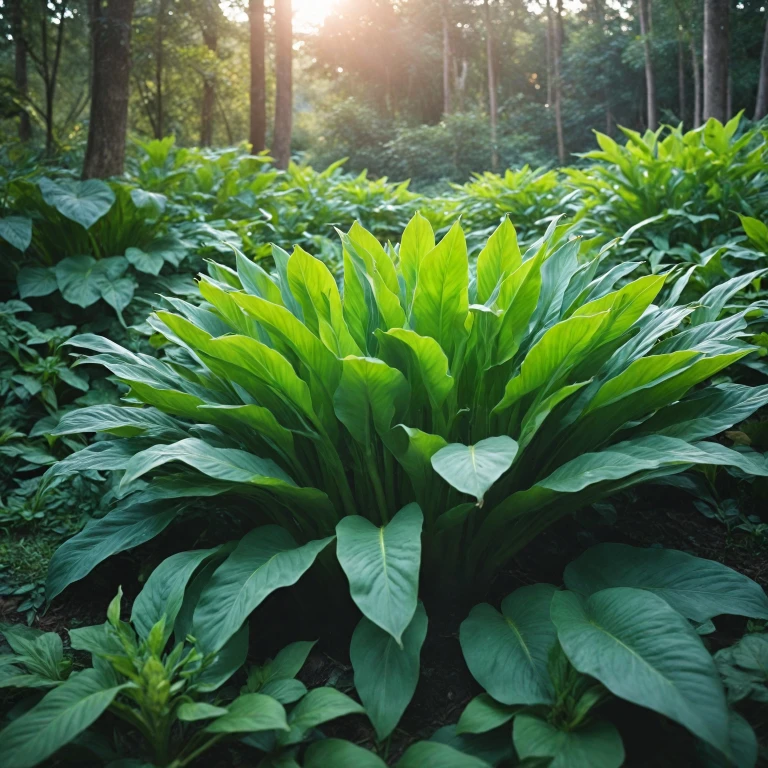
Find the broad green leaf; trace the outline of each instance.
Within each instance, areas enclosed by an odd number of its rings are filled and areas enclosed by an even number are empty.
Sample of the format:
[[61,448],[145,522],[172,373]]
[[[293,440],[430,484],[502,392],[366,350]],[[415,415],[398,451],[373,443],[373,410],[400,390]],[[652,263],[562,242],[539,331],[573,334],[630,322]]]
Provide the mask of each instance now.
[[115,195],[111,188],[103,181],[94,179],[85,181],[78,181],[62,179],[55,182],[47,178],[43,178],[37,183],[46,203],[55,208],[65,217],[88,229],[107,213],[115,201]]
[[396,768],[490,768],[490,764],[479,758],[461,752],[446,744],[430,741],[421,741],[410,746],[396,765]]
[[410,389],[406,380],[400,371],[387,365],[383,361],[373,358],[349,356],[342,360],[343,367],[342,376],[333,398],[336,416],[345,425],[356,441],[368,449],[374,440],[372,427],[380,434],[388,432],[394,420],[401,418],[407,405]]
[[377,527],[361,516],[346,516],[337,524],[337,557],[349,581],[351,596],[365,617],[391,635],[402,649],[402,636],[412,620],[417,607],[418,580],[421,556],[421,535],[423,516],[418,504],[413,503],[403,507],[385,526]]
[[[249,627],[247,622],[235,633],[217,653],[213,663],[205,669],[195,682],[196,689],[201,693],[218,691],[229,679],[244,666],[249,650]],[[176,627],[177,635],[182,635]]]
[[398,461],[406,471],[413,485],[419,500],[426,505],[429,500],[425,495],[435,476],[431,463],[431,457],[448,443],[441,436],[428,433],[399,424],[390,434],[387,445]]
[[486,303],[491,296],[497,285],[519,268],[522,262],[522,258],[518,244],[516,231],[509,218],[505,217],[479,254],[477,262],[477,303]]
[[654,355],[646,356],[634,361],[617,376],[610,379],[602,385],[588,407],[589,411],[614,402],[628,395],[655,384],[679,371],[701,355],[692,349],[661,355]]
[[433,408],[439,409],[454,386],[454,380],[448,372],[449,367],[448,360],[443,350],[435,340],[428,336],[421,336],[413,331],[402,328],[393,328],[386,332],[387,336],[395,339],[409,350],[416,368],[423,382]]
[[55,273],[58,287],[65,300],[84,308],[89,307],[101,298],[103,283],[97,261],[90,256],[77,256],[65,258],[55,266]]
[[[510,761],[514,764],[516,756],[508,728],[501,728],[491,732],[478,734],[457,734],[455,725],[448,725],[439,729],[431,736],[430,741],[446,745],[464,754],[480,759],[493,766],[503,765],[505,761]],[[524,766],[520,768],[546,768],[546,766]]]
[[468,311],[468,264],[466,244],[461,227],[457,222],[439,244],[422,259],[413,300],[413,315],[412,326],[420,335],[433,337],[440,345],[450,359],[455,347],[465,335],[464,326]]
[[512,438],[503,435],[484,439],[471,447],[456,443],[447,445],[434,454],[431,459],[432,466],[451,486],[462,492],[474,496],[481,505],[484,495],[491,487],[512,465],[518,450],[518,445]]
[[279,287],[273,278],[259,265],[245,256],[238,250],[236,254],[237,273],[244,290],[249,293],[262,297],[273,303],[284,304]]
[[325,264],[296,245],[287,265],[288,285],[293,295],[302,307],[304,319],[308,326],[337,357],[360,354],[360,350],[350,334],[343,317],[342,303],[336,282]]
[[24,299],[32,297],[40,297],[49,295],[58,289],[58,285],[54,268],[46,267],[24,267],[19,271],[17,282],[20,298]]
[[639,319],[661,290],[667,275],[649,275],[634,281],[614,292],[580,306],[571,316],[576,317],[594,315],[608,311],[608,316],[601,335],[601,342],[606,343],[619,337]]
[[331,537],[299,546],[287,531],[277,526],[269,525],[254,529],[243,538],[232,553],[217,569],[203,591],[194,613],[192,633],[207,652],[220,649],[240,627],[254,609],[275,590],[295,584],[310,567],[319,553],[331,541]]
[[613,724],[603,720],[596,720],[578,729],[567,731],[557,729],[546,721],[532,715],[521,714],[515,718],[513,733],[514,745],[521,759],[532,758],[553,758],[549,768],[620,768],[624,763],[625,755],[621,736]]
[[48,693],[38,704],[8,725],[0,734],[0,764],[5,768],[31,768],[45,760],[84,731],[102,715],[125,685],[114,686],[106,682],[95,669],[87,669],[72,676],[66,683]]
[[599,337],[601,329],[608,318],[607,312],[597,314],[570,318],[551,327],[530,350],[523,361],[518,375],[514,377],[507,383],[503,399],[494,407],[494,412],[500,412],[507,409],[523,396],[532,391],[551,392],[557,384],[563,383],[568,374],[578,363],[582,362],[586,353]]
[[768,384],[754,387],[735,384],[723,384],[694,392],[683,400],[663,407],[635,430],[638,434],[653,433],[689,440],[701,440],[720,433],[750,417],[754,412],[768,403]]
[[307,688],[301,681],[293,679],[275,679],[265,684],[259,691],[265,695],[269,695],[284,705],[294,703],[303,697],[307,692]]
[[403,232],[399,251],[400,265],[407,291],[407,307],[410,308],[419,273],[420,267],[424,257],[434,249],[435,245],[434,233],[428,220],[417,212],[410,221]]
[[556,641],[556,633],[550,617],[550,605],[557,588],[545,583],[520,588],[503,599],[501,614],[488,604],[481,604],[474,607],[460,629],[460,641],[465,660],[473,676],[494,700],[505,705],[525,705],[548,704],[554,702],[554,694],[547,667],[549,653]]
[[267,488],[295,487],[295,482],[271,459],[262,459],[247,452],[237,449],[216,448],[197,438],[188,438],[169,445],[158,445],[136,454],[129,462],[122,482],[124,487],[153,469],[168,463],[177,461],[185,464],[214,479],[233,482],[250,483]]
[[386,763],[374,753],[369,750],[342,739],[331,738],[313,742],[307,749],[303,763],[304,768],[353,768],[386,768]]
[[281,649],[272,661],[267,665],[265,683],[273,680],[294,678],[304,665],[316,641],[297,641]]
[[180,512],[181,506],[161,502],[151,503],[137,501],[119,506],[104,517],[89,522],[81,532],[69,539],[56,550],[49,564],[46,585],[46,597],[49,602],[72,583],[86,576],[98,564],[112,555],[139,545],[153,538],[163,531]]
[[462,713],[456,728],[456,734],[468,733],[472,734],[485,733],[501,726],[510,721],[519,711],[519,707],[501,704],[485,693],[479,695],[472,699]]
[[749,239],[764,253],[768,253],[768,226],[758,219],[751,217],[739,214],[742,226]]
[[182,605],[185,590],[189,581],[199,566],[218,550],[208,549],[177,553],[164,560],[150,575],[132,607],[131,622],[142,639],[146,639],[153,626],[163,618],[165,619],[165,641],[172,635],[175,620]]
[[[32,237],[32,222],[29,218],[21,216],[8,216],[0,219],[0,238],[4,240],[19,251],[24,252],[28,248],[31,243]],[[46,295],[44,294],[27,294],[28,296],[33,295]]]
[[728,733],[728,715],[723,688],[711,657],[691,624],[660,597],[643,590],[619,587],[604,590],[584,599],[572,592],[558,592],[553,596],[551,612],[561,646],[575,668],[580,672],[594,677],[616,696],[665,715],[726,754],[729,750]]
[[138,188],[130,189],[130,196],[133,203],[137,209],[144,212],[151,217],[158,217],[165,211],[167,199],[166,196],[160,193],[155,193]]
[[165,439],[181,439],[186,435],[181,423],[161,412],[152,408],[123,407],[105,404],[91,406],[68,412],[63,415],[51,434],[64,435],[91,432],[104,432],[123,437],[130,437],[144,435]]
[[217,706],[204,702],[196,702],[189,701],[181,704],[176,711],[176,715],[178,719],[184,722],[194,722],[202,720],[216,718],[228,714],[228,709],[223,707]]
[[292,351],[318,378],[322,385],[329,394],[334,391],[341,373],[341,364],[333,353],[300,321],[286,308],[258,297],[236,292],[231,296],[244,310],[261,324],[275,341]]
[[740,615],[752,618],[768,619],[768,597],[759,585],[747,577],[717,562],[696,557],[680,551],[655,548],[644,549],[621,544],[600,544],[591,548],[566,567],[564,578],[567,588],[587,597],[608,587],[630,587],[647,590],[664,599],[669,605],[688,619],[700,622],[722,614]]
[[310,690],[291,711],[288,721],[290,732],[283,743],[290,744],[300,742],[313,729],[322,724],[331,720],[351,714],[365,714],[365,709],[358,703],[342,692],[330,687],[321,687]]
[[285,710],[281,704],[271,697],[256,693],[241,695],[226,707],[227,713],[218,717],[205,727],[205,732],[219,734],[257,732],[272,730],[288,730]]
[[165,263],[165,261],[160,253],[154,252],[148,253],[136,247],[129,247],[125,253],[125,258],[137,271],[155,276],[159,275]]
[[382,741],[392,733],[412,698],[419,678],[420,655],[427,631],[427,615],[420,602],[413,618],[402,636],[403,648],[399,648],[392,636],[365,618],[360,621],[353,634],[350,649],[350,657],[354,672],[355,687],[375,728],[378,741]]

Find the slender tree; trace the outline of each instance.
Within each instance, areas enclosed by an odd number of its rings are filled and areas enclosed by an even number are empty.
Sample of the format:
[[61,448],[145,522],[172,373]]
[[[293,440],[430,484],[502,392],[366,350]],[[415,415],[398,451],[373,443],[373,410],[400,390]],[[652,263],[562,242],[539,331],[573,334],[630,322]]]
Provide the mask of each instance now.
[[165,45],[165,32],[168,10],[167,6],[168,0],[158,0],[156,21],[154,54],[155,66],[155,117],[153,121],[156,139],[163,139],[165,130],[165,118],[163,84],[164,79]]
[[18,136],[23,143],[31,138],[31,127],[30,116],[26,106],[28,94],[27,48],[23,28],[22,0],[11,0],[11,26],[14,44],[14,85],[19,98],[25,104],[19,108],[19,115]]
[[492,26],[489,0],[484,0],[484,14],[486,33],[486,48],[489,106],[491,149],[491,169],[497,171],[499,163],[497,140],[497,103]]
[[92,101],[91,114],[83,172],[84,178],[104,178],[121,174],[124,168],[130,76],[130,42],[134,0],[91,0],[89,7],[93,56],[91,95]]
[[685,74],[685,57],[684,44],[682,30],[678,30],[678,55],[677,59],[678,81],[678,103],[679,117],[681,121],[685,122],[686,108],[687,110],[686,99]]
[[213,142],[214,112],[216,101],[215,78],[215,61],[218,50],[218,14],[220,10],[218,3],[213,0],[204,0],[201,27],[203,42],[209,52],[210,56],[203,73],[203,88],[201,114],[201,121],[200,144],[204,146],[211,146]]
[[[40,47],[38,52],[26,41],[25,48],[43,82],[44,98],[44,107],[41,108],[30,102],[33,107],[42,117],[46,128],[46,154],[52,154],[54,146],[54,108],[59,69],[63,47],[64,31],[67,26],[68,9],[67,0],[60,0],[49,4],[48,0],[40,0]],[[49,29],[52,24],[55,28],[52,51],[49,41]]]
[[452,112],[451,85],[451,55],[450,22],[449,15],[448,0],[442,0],[441,5],[442,26],[443,38],[442,52],[443,100],[443,113],[449,116]]
[[652,55],[651,26],[651,15],[650,0],[638,0],[639,19],[644,53],[646,94],[647,121],[649,130],[656,130],[658,123],[656,89]]
[[284,169],[288,167],[290,161],[292,124],[292,17],[291,0],[275,0],[275,21],[276,91],[273,153],[277,167]]
[[754,118],[756,121],[768,115],[768,13],[767,15],[761,54],[759,79]]
[[251,151],[255,154],[263,151],[266,147],[266,96],[265,51],[264,0],[249,0],[250,52],[250,135]]
[[728,118],[727,104],[728,100],[729,44],[729,0],[704,0],[704,9],[703,60],[704,77],[703,120],[713,117],[723,122]]
[[559,163],[564,164],[566,157],[562,111],[562,58],[564,34],[563,29],[563,0],[556,0],[555,16],[553,28],[554,34],[553,56],[554,96],[553,100],[557,140],[558,155]]

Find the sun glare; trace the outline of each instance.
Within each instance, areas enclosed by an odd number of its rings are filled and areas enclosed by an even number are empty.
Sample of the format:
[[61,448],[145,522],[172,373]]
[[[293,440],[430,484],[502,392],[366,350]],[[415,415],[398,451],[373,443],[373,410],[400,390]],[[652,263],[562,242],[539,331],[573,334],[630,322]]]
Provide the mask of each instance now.
[[297,29],[320,26],[336,4],[337,0],[293,0],[294,24]]
[[[292,0],[294,29],[299,32],[306,31],[320,26],[336,4],[338,0]],[[231,19],[238,21],[247,21],[247,15],[241,6],[229,0],[220,0],[220,4],[225,14]]]

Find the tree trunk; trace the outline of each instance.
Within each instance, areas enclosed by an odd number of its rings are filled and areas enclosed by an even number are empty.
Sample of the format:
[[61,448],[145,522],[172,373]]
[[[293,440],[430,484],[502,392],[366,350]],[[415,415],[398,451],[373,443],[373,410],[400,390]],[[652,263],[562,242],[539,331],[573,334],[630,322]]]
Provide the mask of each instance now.
[[91,23],[93,50],[92,97],[90,121],[83,173],[84,178],[103,178],[123,174],[127,126],[130,72],[130,39],[134,0],[91,0]]
[[442,53],[443,75],[443,113],[449,116],[452,112],[451,87],[451,58],[450,35],[450,26],[447,0],[443,0],[441,5],[442,15],[443,44]]
[[250,92],[250,140],[252,153],[256,154],[266,149],[266,97],[264,0],[249,0],[250,50],[250,71],[251,75]]
[[761,55],[759,79],[754,118],[756,121],[768,115],[768,20],[767,18],[765,29]]
[[554,44],[553,59],[554,81],[554,110],[557,139],[558,157],[561,164],[565,163],[566,155],[562,114],[562,77],[561,72],[562,68],[563,32],[563,0],[556,0],[556,13],[554,21]]
[[[22,100],[26,100],[28,96],[28,79],[26,42],[23,31],[22,0],[13,0],[11,8],[11,20],[15,59],[14,70],[14,82],[16,90]],[[21,107],[19,111],[19,119],[18,134],[20,141],[25,142],[31,138],[31,125],[29,113],[25,107]]]
[[161,140],[164,136],[165,124],[163,86],[164,62],[164,40],[165,24],[167,13],[166,4],[167,0],[158,0],[158,14],[156,22],[155,47],[155,84],[156,88],[155,117],[155,138]]
[[554,36],[552,14],[549,0],[546,0],[546,20],[547,22],[545,40],[545,45],[547,70],[547,106],[553,105],[553,64],[552,66],[553,52],[552,54]]
[[694,39],[692,35],[690,38],[690,50],[693,75],[694,93],[694,102],[693,127],[697,128],[701,126],[702,122],[703,107],[702,100],[702,91],[701,72]]
[[678,87],[679,109],[679,118],[681,122],[685,123],[686,103],[685,74],[685,63],[684,48],[682,35],[681,32],[678,36]]
[[490,130],[491,146],[491,169],[494,171],[498,170],[499,160],[498,156],[497,135],[497,102],[495,76],[493,54],[493,43],[489,0],[484,0],[484,7],[486,34],[487,71],[488,79],[489,105]]
[[658,124],[655,78],[652,59],[650,12],[650,0],[638,0],[641,35],[643,40],[645,67],[646,95],[648,129],[655,131]]
[[703,37],[704,81],[703,120],[713,117],[724,123],[727,119],[727,104],[729,59],[729,0],[704,0],[704,32]]
[[[204,72],[201,118],[201,127],[200,142],[201,146],[211,146],[213,142],[213,122],[216,99],[215,82],[215,64],[211,64],[214,71],[208,71]],[[209,7],[202,30],[204,44],[211,53],[214,59],[216,56],[218,45],[218,33],[216,13],[216,8]]]
[[276,67],[276,93],[273,153],[277,167],[283,169],[288,167],[290,159],[292,124],[292,15],[291,0],[275,0],[275,33]]

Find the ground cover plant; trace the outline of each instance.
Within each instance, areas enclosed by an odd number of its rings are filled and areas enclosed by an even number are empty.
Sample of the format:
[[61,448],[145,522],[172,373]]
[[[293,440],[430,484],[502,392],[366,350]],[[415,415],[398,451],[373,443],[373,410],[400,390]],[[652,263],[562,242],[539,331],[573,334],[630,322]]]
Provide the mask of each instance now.
[[[661,739],[671,764],[755,766],[765,746],[762,659],[768,604],[765,597],[766,385],[764,136],[758,128],[710,123],[698,130],[634,136],[575,171],[520,170],[482,176],[432,197],[383,180],[345,174],[341,162],[319,172],[298,162],[278,171],[267,154],[177,147],[169,138],[135,146],[125,178],[90,183],[52,166],[19,165],[4,187],[0,249],[10,277],[2,310],[3,470],[0,607],[7,652],[0,648],[1,760],[20,766],[81,760],[82,764],[195,765],[254,761],[265,766],[629,766],[662,759],[635,736],[640,729]],[[659,492],[673,500],[724,549],[702,553],[694,534],[666,549],[620,545],[620,518]],[[439,719],[420,720],[425,693],[448,674],[465,675],[459,697]],[[121,582],[130,596],[112,601],[105,626],[68,609],[95,588],[105,606]],[[653,215],[605,181],[616,165],[652,199]],[[53,552],[44,589],[41,562],[14,579],[19,562]],[[717,562],[743,549],[746,577]],[[653,173],[681,179],[678,201]],[[541,560],[520,578],[515,571],[530,551]],[[221,664],[228,673],[211,686],[200,679]],[[577,546],[560,532],[578,524]]]

